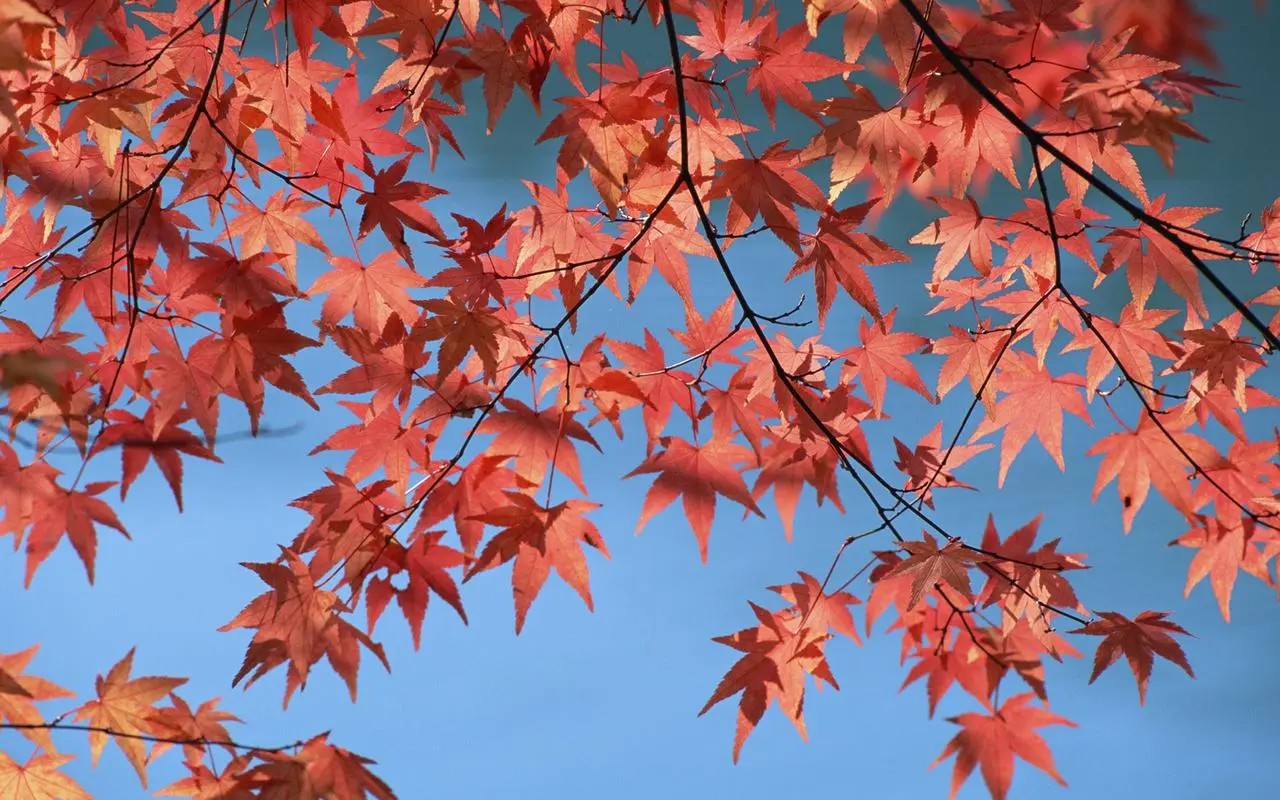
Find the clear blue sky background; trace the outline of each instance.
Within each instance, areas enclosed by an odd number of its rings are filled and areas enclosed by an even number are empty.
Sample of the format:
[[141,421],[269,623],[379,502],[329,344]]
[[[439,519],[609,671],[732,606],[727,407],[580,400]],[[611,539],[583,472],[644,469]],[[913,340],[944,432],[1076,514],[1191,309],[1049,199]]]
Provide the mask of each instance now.
[[[379,761],[378,772],[405,798],[654,797],[844,795],[890,798],[943,797],[951,765],[925,769],[957,729],[944,718],[977,707],[955,689],[932,722],[919,684],[899,694],[898,638],[875,634],[864,647],[834,642],[829,654],[843,690],[808,693],[809,744],[774,710],[747,743],[740,765],[730,764],[734,703],[694,717],[736,654],[709,639],[751,624],[748,600],[777,607],[765,586],[789,580],[799,568],[821,576],[843,536],[874,525],[868,509],[852,501],[848,517],[802,505],[794,544],[785,543],[778,520],[740,519],[740,509],[722,503],[712,537],[710,564],[702,566],[678,506],[660,515],[638,539],[632,533],[648,478],[617,480],[641,459],[638,436],[619,445],[605,428],[595,431],[608,456],[584,459],[584,471],[613,560],[591,559],[595,615],[554,578],[534,605],[523,635],[513,637],[509,570],[492,571],[463,587],[470,628],[442,603],[432,603],[418,654],[392,607],[379,630],[394,668],[390,675],[366,657],[356,705],[325,666],[282,714],[282,670],[244,692],[230,688],[248,637],[215,632],[263,587],[238,561],[269,561],[305,522],[284,504],[321,484],[323,467],[342,460],[304,454],[351,416],[328,401],[320,413],[276,392],[267,399],[270,425],[302,424],[296,435],[221,445],[222,466],[188,459],[182,516],[154,469],[137,482],[120,513],[135,541],[102,533],[96,586],[89,587],[70,548],[60,548],[23,592],[21,553],[0,560],[0,598],[9,611],[0,651],[44,643],[31,670],[82,693],[128,648],[138,645],[134,674],[190,675],[183,692],[192,702],[216,695],[250,724],[234,731],[236,739],[273,745],[330,729],[336,742]],[[1094,506],[1088,499],[1097,463],[1082,452],[1107,430],[1068,421],[1065,476],[1035,443],[1026,448],[1003,491],[942,494],[942,516],[953,530],[975,536],[989,511],[1004,534],[1043,512],[1042,538],[1063,537],[1066,551],[1086,551],[1095,567],[1075,581],[1087,606],[1123,611],[1168,610],[1199,638],[1184,640],[1197,680],[1164,662],[1157,664],[1146,708],[1139,708],[1133,679],[1121,664],[1088,688],[1089,659],[1048,667],[1052,709],[1081,725],[1045,731],[1073,797],[1274,797],[1275,718],[1280,709],[1280,630],[1273,591],[1246,577],[1237,588],[1231,625],[1222,624],[1207,586],[1181,598],[1189,551],[1166,546],[1185,526],[1155,498],[1139,514],[1132,536],[1122,538],[1114,486]],[[1182,147],[1176,181],[1149,171],[1152,195],[1167,191],[1177,204],[1223,206],[1208,227],[1229,235],[1243,214],[1269,205],[1280,187],[1272,77],[1280,72],[1274,16],[1257,16],[1241,1],[1213,38],[1240,102],[1205,99],[1193,122],[1213,143]],[[453,192],[434,207],[487,217],[504,198],[519,199],[518,176],[549,182],[550,149],[534,174],[478,136],[466,136],[470,161],[427,180]],[[783,310],[807,287],[797,283],[782,292],[763,280],[787,266],[773,251],[747,243],[730,252],[765,311]],[[94,772],[83,754],[69,771],[103,799],[146,796],[114,745]],[[940,411],[891,388],[890,407],[901,411],[892,432],[912,443],[944,412],[953,421],[960,397]],[[600,297],[582,325],[679,326],[675,305],[651,304],[625,323],[616,299]],[[933,253],[915,248],[915,263],[877,272],[877,285],[893,303],[919,292]],[[1022,764],[1015,773],[1015,798],[1068,796],[1041,774]],[[310,351],[298,363],[314,388],[346,367],[331,352]],[[908,209],[884,219],[879,234],[897,244],[923,226],[925,212]],[[171,755],[153,771],[153,789],[181,776]],[[518,109],[498,130],[520,134],[531,124]],[[21,761],[29,746],[6,733],[0,745]],[[704,310],[721,300],[723,288],[708,274]],[[60,734],[59,745],[84,754],[82,734]],[[847,576],[868,557],[858,549],[842,565]],[[995,456],[978,459],[977,475],[994,476]],[[987,796],[976,774],[960,796]],[[237,411],[223,421],[226,432],[245,426]],[[314,319],[315,309],[301,308],[294,320]],[[1255,412],[1262,430],[1278,418]]]

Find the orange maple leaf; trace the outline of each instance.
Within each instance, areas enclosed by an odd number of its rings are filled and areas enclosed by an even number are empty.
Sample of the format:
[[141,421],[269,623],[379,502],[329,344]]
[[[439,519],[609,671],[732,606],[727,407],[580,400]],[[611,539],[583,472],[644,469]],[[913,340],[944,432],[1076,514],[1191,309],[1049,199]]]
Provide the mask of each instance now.
[[60,770],[63,765],[72,760],[73,756],[52,754],[34,756],[21,766],[4,752],[0,752],[0,795],[11,800],[92,800],[91,796],[75,781]]
[[[44,717],[35,705],[36,701],[73,697],[73,693],[41,677],[22,674],[38,649],[37,645],[22,651],[0,655],[0,672],[4,677],[0,684],[0,721],[31,725],[43,722]],[[57,752],[48,730],[40,728],[24,728],[19,731],[34,743],[48,752]]]
[[128,653],[110,669],[105,678],[99,674],[95,682],[97,699],[89,701],[76,710],[75,720],[87,719],[90,725],[103,729],[90,731],[89,738],[92,761],[96,766],[109,736],[114,740],[136,771],[143,786],[147,785],[146,766],[149,760],[142,737],[156,735],[157,729],[154,704],[167,695],[170,691],[186,682],[185,678],[149,676],[130,679],[134,650],[130,649]]
[[265,762],[251,770],[244,778],[244,783],[250,786],[266,784],[263,797],[300,798],[325,798],[333,800],[366,800],[370,796],[376,800],[396,800],[395,795],[387,784],[369,771],[368,767],[373,761],[329,743],[326,733],[309,739],[297,753],[273,752],[259,752],[259,757]]

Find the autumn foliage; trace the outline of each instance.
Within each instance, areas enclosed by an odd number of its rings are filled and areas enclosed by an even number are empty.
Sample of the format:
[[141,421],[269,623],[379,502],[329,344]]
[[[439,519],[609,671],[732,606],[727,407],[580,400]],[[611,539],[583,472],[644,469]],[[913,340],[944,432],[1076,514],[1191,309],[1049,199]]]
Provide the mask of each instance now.
[[[960,530],[945,514],[952,489],[996,491],[1030,446],[1071,471],[1095,471],[1093,497],[1117,505],[1113,534],[1142,527],[1142,507],[1164,502],[1186,517],[1187,592],[1207,579],[1226,619],[1238,574],[1275,585],[1280,469],[1267,366],[1280,341],[1280,201],[1240,227],[1185,197],[1152,196],[1144,175],[1177,168],[1178,143],[1195,138],[1194,106],[1230,86],[1196,70],[1214,66],[1204,18],[1188,0],[764,0],[273,0],[9,0],[0,4],[0,163],[4,169],[0,373],[7,427],[0,449],[0,533],[14,537],[29,585],[58,547],[71,547],[93,582],[99,547],[143,547],[158,531],[126,529],[115,511],[141,473],[157,470],[182,506],[184,463],[210,459],[246,416],[250,434],[266,431],[281,392],[316,407],[331,394],[352,414],[348,427],[274,442],[339,455],[340,471],[315,468],[316,489],[290,503],[309,519],[272,562],[243,564],[261,580],[261,595],[229,599],[224,638],[246,648],[237,685],[282,672],[286,704],[317,669],[334,669],[356,699],[361,662],[389,662],[379,641],[407,634],[418,647],[436,614],[465,616],[466,581],[509,573],[517,634],[553,573],[592,607],[590,575],[610,555],[594,489],[624,473],[644,499],[637,530],[670,506],[681,510],[705,562],[718,521],[747,514],[772,518],[789,539],[802,501],[860,510],[831,542],[829,571],[783,583],[720,643],[736,651],[702,709],[737,704],[733,759],[771,706],[803,732],[807,687],[838,684],[827,653],[873,634],[900,637],[905,682],[924,685],[931,711],[949,691],[969,697],[939,761],[953,760],[952,794],[977,770],[994,798],[1006,797],[1018,759],[1063,783],[1042,731],[1073,723],[1050,710],[1044,664],[1092,650],[1095,676],[1124,659],[1144,701],[1157,657],[1192,673],[1168,610],[1110,609],[1106,597],[1078,597],[1071,578],[1089,563],[1058,520],[1038,517],[1015,529]],[[85,799],[55,740],[85,730],[93,760],[114,743],[143,781],[156,757],[181,759],[189,774],[160,793],[195,798],[392,798],[370,762],[320,735],[278,748],[242,745],[228,712],[182,695],[183,679],[139,674],[132,651],[78,695],[38,677],[35,642],[0,657],[0,720],[35,745],[31,757],[0,753],[0,796]],[[529,137],[555,158],[550,181],[523,180],[524,204],[465,217],[434,177],[439,163],[484,157],[486,143],[454,134],[460,118],[479,114],[496,137],[513,103],[540,114]],[[640,316],[655,303],[680,304],[683,327],[646,326],[639,336],[587,326],[592,300],[610,292]],[[903,206],[927,207],[932,221],[908,239],[886,241],[876,223]],[[891,414],[909,400],[947,420],[903,442]],[[582,468],[625,436],[644,453],[614,474]],[[1088,438],[1090,461],[1065,463],[1064,426]],[[926,285],[904,285],[893,269],[906,261],[932,261]],[[322,347],[337,370],[304,374],[298,355]],[[739,257],[745,239],[774,244],[766,260]],[[913,291],[932,309],[925,316],[896,308]]]

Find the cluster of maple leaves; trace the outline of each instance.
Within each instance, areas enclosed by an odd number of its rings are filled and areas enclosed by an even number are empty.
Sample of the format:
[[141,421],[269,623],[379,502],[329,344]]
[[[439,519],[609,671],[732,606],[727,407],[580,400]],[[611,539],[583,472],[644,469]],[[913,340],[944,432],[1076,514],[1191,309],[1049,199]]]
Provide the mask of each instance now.
[[[801,730],[806,682],[836,683],[824,653],[833,635],[859,640],[851,604],[901,636],[907,683],[924,680],[931,709],[955,686],[979,706],[955,718],[953,793],[978,767],[994,798],[1009,791],[1015,755],[1061,781],[1039,727],[1071,723],[1048,710],[1043,661],[1080,655],[1061,631],[1098,637],[1093,677],[1125,655],[1144,698],[1155,655],[1190,670],[1166,613],[1091,611],[1068,579],[1085,558],[1038,539],[1039,518],[1003,537],[990,522],[980,538],[950,530],[935,510],[936,491],[990,480],[959,467],[998,441],[998,485],[1033,436],[1061,467],[1064,415],[1115,418],[1117,431],[1096,438],[1096,496],[1116,483],[1126,532],[1152,490],[1187,518],[1188,591],[1207,576],[1225,617],[1239,571],[1275,585],[1280,437],[1249,422],[1248,413],[1278,404],[1259,379],[1280,332],[1274,258],[1280,249],[1280,203],[1233,239],[1194,227],[1212,211],[1148,196],[1137,155],[1146,148],[1171,168],[1178,139],[1199,138],[1187,114],[1225,84],[1182,69],[1183,60],[1212,61],[1202,18],[1186,0],[809,0],[796,4],[727,0],[420,0],[175,1],[15,0],[0,5],[0,161],[4,173],[0,361],[9,442],[0,441],[0,528],[25,551],[27,582],[66,537],[93,579],[99,530],[126,531],[104,493],[121,495],[153,461],[181,506],[184,458],[215,459],[225,406],[242,405],[256,433],[272,388],[316,405],[314,394],[338,394],[355,419],[315,448],[349,454],[316,490],[292,503],[311,519],[274,562],[247,564],[267,587],[224,627],[252,633],[237,683],[285,667],[285,702],[324,658],[355,693],[362,649],[387,662],[373,633],[393,600],[418,646],[432,595],[466,619],[458,581],[510,563],[517,632],[552,570],[591,606],[587,548],[608,556],[577,450],[602,447],[603,431],[644,437],[645,456],[630,475],[651,476],[639,526],[679,499],[704,561],[719,498],[757,514],[770,492],[787,537],[804,491],[843,509],[840,489],[861,491],[879,524],[834,543],[831,573],[775,587],[783,610],[754,606],[755,626],[716,640],[742,652],[703,708],[739,696],[734,755],[772,703]],[[319,737],[284,748],[240,745],[212,702],[191,709],[170,677],[131,678],[132,652],[98,680],[94,698],[50,720],[35,705],[72,694],[25,671],[35,648],[0,657],[0,718],[37,746],[23,765],[0,751],[0,794],[28,798],[89,797],[65,772],[50,730],[86,728],[94,760],[112,738],[146,782],[146,765],[177,744],[190,774],[161,793],[201,798],[392,797],[363,759]],[[463,96],[477,82],[491,131],[518,88],[541,113],[548,85],[567,91],[537,140],[559,143],[553,186],[527,181],[528,205],[442,225],[446,189],[428,183],[438,158],[463,154],[450,117],[475,113]],[[905,195],[935,203],[938,217],[909,242],[937,247],[928,294],[952,319],[947,335],[926,337],[878,299],[872,268],[909,257],[867,229]],[[793,256],[765,279],[811,282],[815,322],[798,342],[799,309],[770,316],[752,306],[728,247],[755,234],[775,237]],[[602,290],[632,303],[662,283],[684,304],[684,328],[634,342],[577,329],[580,311]],[[933,402],[968,404],[961,426],[874,453],[864,429],[885,424],[891,382]],[[342,352],[351,366],[327,381],[300,374],[292,357],[320,345]],[[738,114],[748,104],[813,132],[795,145]],[[984,188],[997,177],[1023,200],[1013,212],[983,210]],[[1127,287],[1118,311],[1088,309],[1088,288],[1102,281]],[[839,586],[832,579],[845,551],[863,550],[868,564]],[[119,480],[85,482],[83,461],[98,468],[119,453]],[[827,320],[857,314],[856,344],[826,332]],[[605,32],[630,27],[647,55],[638,61]],[[1236,274],[1269,273],[1264,293],[1240,296]],[[714,310],[694,303],[695,285],[726,292]],[[317,231],[323,218],[350,237],[341,249]],[[1086,351],[1083,376],[1049,355]],[[293,312],[305,298],[323,298],[314,322]],[[872,582],[863,599],[846,590],[863,574]],[[998,701],[1006,677],[1028,689]],[[215,772],[210,745],[232,755]]]

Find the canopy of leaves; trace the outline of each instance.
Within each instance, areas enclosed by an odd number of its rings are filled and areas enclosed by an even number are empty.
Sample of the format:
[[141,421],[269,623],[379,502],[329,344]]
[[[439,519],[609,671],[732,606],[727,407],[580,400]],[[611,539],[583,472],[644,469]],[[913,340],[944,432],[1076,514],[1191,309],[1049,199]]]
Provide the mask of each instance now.
[[[995,799],[1009,793],[1017,758],[1061,781],[1043,727],[1073,724],[1049,710],[1046,661],[1081,655],[1070,642],[1096,643],[1093,678],[1124,656],[1145,702],[1156,655],[1192,674],[1167,612],[1092,611],[1070,583],[1086,556],[1057,549],[1072,520],[1038,518],[1009,534],[961,529],[945,512],[960,488],[993,509],[1005,480],[1042,449],[1060,469],[1085,473],[1127,533],[1155,495],[1186,518],[1187,592],[1206,578],[1226,619],[1238,574],[1273,585],[1280,546],[1280,445],[1268,368],[1280,341],[1280,200],[1235,231],[1192,197],[1149,196],[1149,165],[1174,169],[1198,102],[1228,85],[1193,70],[1214,61],[1202,17],[1187,0],[808,0],[792,5],[752,0],[416,0],[64,0],[0,2],[0,390],[8,423],[0,443],[0,529],[23,554],[28,585],[66,539],[93,582],[101,533],[159,535],[125,528],[115,508],[153,467],[182,508],[185,463],[218,460],[242,413],[256,436],[287,394],[314,408],[339,403],[355,418],[314,440],[316,489],[291,502],[308,520],[273,562],[246,561],[262,593],[229,602],[225,631],[247,650],[235,682],[251,684],[281,666],[286,704],[325,659],[356,699],[362,650],[391,668],[380,640],[392,599],[417,648],[444,603],[465,622],[464,590],[509,563],[517,634],[553,572],[592,608],[590,573],[609,555],[597,520],[602,483],[627,473],[644,497],[636,528],[689,528],[704,562],[726,511],[767,517],[767,494],[789,539],[801,496],[857,510],[831,540],[828,573],[773,588],[787,605],[775,612],[753,603],[754,626],[715,639],[740,653],[701,710],[738,698],[732,759],[774,704],[803,736],[806,685],[837,682],[827,651],[853,640],[884,616],[901,645],[906,685],[922,679],[931,712],[957,686],[973,709],[954,717],[952,796],[976,768]],[[34,648],[0,656],[0,726],[23,731],[36,751],[22,761],[0,751],[0,796],[88,798],[66,772],[52,732],[86,730],[93,761],[112,740],[146,786],[150,764],[179,748],[185,775],[159,794],[195,798],[393,798],[369,761],[318,735],[287,747],[246,746],[227,732],[231,714],[175,694],[184,678],[133,675],[133,650],[105,672],[91,697],[56,714],[44,707],[70,693],[27,672]],[[526,100],[543,121],[522,139],[555,155],[541,180],[523,180],[520,205],[493,204],[479,220],[460,214],[437,164],[486,153],[462,122],[481,116],[489,133]],[[911,204],[928,209],[930,224],[899,242],[876,233],[878,219]],[[630,317],[593,328],[592,308],[611,293]],[[665,303],[684,326],[662,332],[646,314]],[[926,265],[929,281],[903,289],[906,261]],[[1068,461],[1069,441],[1086,441],[1091,462]],[[609,474],[583,463],[596,450],[614,462]],[[308,352],[324,352],[339,369],[317,372]],[[775,245],[751,264],[741,252],[764,241]]]

